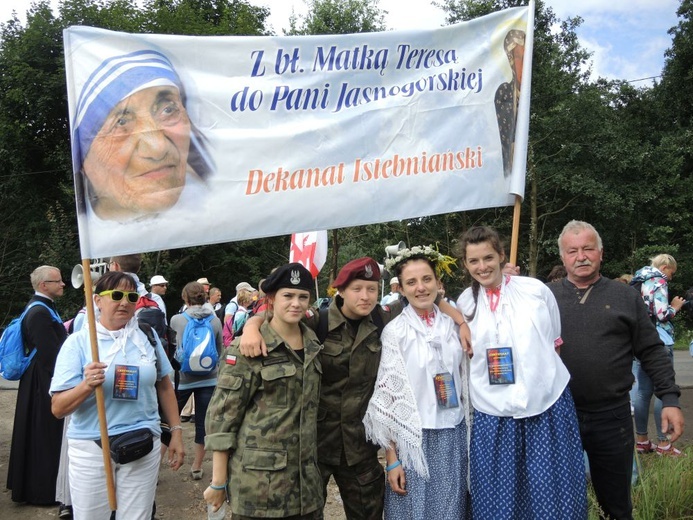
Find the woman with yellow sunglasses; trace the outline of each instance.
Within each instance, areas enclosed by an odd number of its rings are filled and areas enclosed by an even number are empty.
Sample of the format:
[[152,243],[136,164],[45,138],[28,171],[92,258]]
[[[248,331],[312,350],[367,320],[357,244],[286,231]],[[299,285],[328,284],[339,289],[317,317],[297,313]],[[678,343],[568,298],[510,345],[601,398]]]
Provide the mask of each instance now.
[[[138,296],[134,279],[127,273],[113,271],[104,275],[96,284],[94,302],[100,312],[96,327],[100,362],[92,361],[89,330],[85,328],[69,336],[59,353],[51,386],[53,414],[60,418],[72,413],[72,418],[67,430],[70,487],[74,517],[109,520],[111,514],[108,499],[94,389],[103,385],[108,429],[114,462],[116,495],[119,517],[140,520],[147,520],[151,517],[160,463],[160,440],[161,432],[158,402],[171,427],[172,437],[169,446],[169,463],[175,471],[183,463],[184,453],[182,434],[173,386],[169,377],[173,370],[155,332],[141,330],[134,315]],[[113,447],[122,444],[122,450],[114,455]]]

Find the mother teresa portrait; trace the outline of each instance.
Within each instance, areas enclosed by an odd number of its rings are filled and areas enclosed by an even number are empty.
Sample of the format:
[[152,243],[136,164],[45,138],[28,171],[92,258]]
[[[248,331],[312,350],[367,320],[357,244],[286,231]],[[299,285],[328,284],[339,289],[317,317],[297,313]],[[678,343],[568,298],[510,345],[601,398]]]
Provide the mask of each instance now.
[[169,210],[202,202],[198,197],[214,167],[206,141],[189,117],[184,87],[170,60],[164,55],[154,50],[141,50],[105,59],[89,76],[80,93],[73,123],[73,158],[76,183],[80,211],[94,214],[98,219],[125,222],[144,217],[152,217]]

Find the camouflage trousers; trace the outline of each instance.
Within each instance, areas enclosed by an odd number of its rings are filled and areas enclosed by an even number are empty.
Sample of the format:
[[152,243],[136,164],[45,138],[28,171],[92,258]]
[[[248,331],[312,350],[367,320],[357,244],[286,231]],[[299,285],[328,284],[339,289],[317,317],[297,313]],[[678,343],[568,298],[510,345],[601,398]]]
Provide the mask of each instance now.
[[343,456],[339,466],[318,463],[323,483],[325,500],[327,500],[327,486],[331,476],[333,475],[342,499],[347,520],[382,520],[383,515],[385,484],[384,470],[375,453],[371,459],[353,466],[348,466]]

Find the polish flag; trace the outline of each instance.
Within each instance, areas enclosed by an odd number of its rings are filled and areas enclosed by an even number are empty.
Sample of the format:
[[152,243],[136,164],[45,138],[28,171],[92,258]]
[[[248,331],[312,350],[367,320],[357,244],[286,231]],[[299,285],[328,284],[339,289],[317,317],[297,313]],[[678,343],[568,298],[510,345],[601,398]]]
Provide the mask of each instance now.
[[304,233],[298,233],[292,234],[289,261],[300,263],[309,270],[314,277],[316,277],[325,263],[327,254],[327,230]]

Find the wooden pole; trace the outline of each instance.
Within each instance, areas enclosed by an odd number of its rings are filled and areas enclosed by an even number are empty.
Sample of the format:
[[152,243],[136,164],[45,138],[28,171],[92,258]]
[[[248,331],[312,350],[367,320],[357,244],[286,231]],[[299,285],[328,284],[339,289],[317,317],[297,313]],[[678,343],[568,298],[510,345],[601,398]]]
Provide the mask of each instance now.
[[[95,395],[100,428],[100,433],[107,487],[109,504],[112,511],[117,510],[117,506],[115,490],[115,485],[110,454],[110,446],[108,434],[104,394],[102,385],[95,388]],[[98,341],[97,343],[95,316],[90,265],[90,259],[82,259],[82,264],[84,276],[84,287],[86,303],[87,316],[91,346],[92,360],[99,363]]]
[[516,194],[515,201],[513,218],[512,233],[509,262],[517,267],[517,259],[519,235],[520,219],[521,209],[521,205],[522,201],[520,196]]

